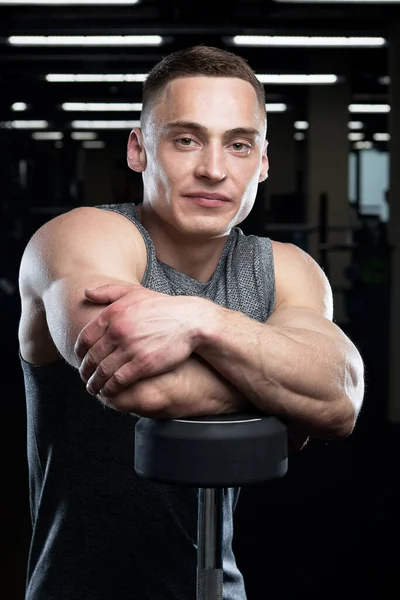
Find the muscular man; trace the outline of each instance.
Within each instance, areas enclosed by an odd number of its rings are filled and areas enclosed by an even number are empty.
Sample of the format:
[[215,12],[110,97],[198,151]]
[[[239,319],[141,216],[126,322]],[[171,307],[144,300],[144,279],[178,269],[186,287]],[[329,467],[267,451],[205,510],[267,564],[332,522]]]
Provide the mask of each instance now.
[[[300,448],[307,436],[334,438],[352,433],[364,394],[363,362],[355,346],[334,323],[331,286],[317,263],[298,247],[243,233],[238,226],[253,208],[259,182],[267,178],[265,91],[244,59],[216,48],[196,47],[167,56],[151,70],[144,86],[141,128],[132,130],[128,144],[128,165],[142,174],[144,191],[141,205],[123,204],[76,208],[47,222],[30,239],[20,265],[21,316],[19,338],[27,401],[30,492],[33,529],[28,568],[26,600],[190,600],[195,598],[197,490],[156,484],[136,477],[133,468],[134,427],[138,416],[165,418],[233,412],[252,407],[283,419]],[[245,600],[245,586],[232,551],[233,513],[240,490],[227,488],[224,499],[224,600]]]

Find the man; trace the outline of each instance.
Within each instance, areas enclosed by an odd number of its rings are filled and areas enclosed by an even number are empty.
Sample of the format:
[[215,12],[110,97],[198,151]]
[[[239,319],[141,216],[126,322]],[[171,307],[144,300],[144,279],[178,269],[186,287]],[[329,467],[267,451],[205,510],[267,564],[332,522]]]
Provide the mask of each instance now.
[[[28,450],[33,528],[27,579],[27,600],[193,599],[195,595],[197,490],[159,485],[136,477],[133,468],[133,438],[137,416],[164,418],[233,412],[251,408],[282,418],[300,448],[307,436],[339,437],[351,434],[363,399],[363,363],[355,346],[333,322],[332,292],[323,272],[312,258],[295,246],[243,234],[237,226],[252,210],[259,182],[267,178],[268,169],[264,89],[244,60],[226,51],[200,46],[169,55],[153,68],[144,84],[141,129],[132,130],[128,144],[128,165],[143,176],[144,193],[141,205],[126,204],[76,208],[44,224],[26,246],[20,269],[21,318],[19,331],[20,357],[25,379],[28,417]],[[232,518],[239,490],[227,488],[224,495],[224,600],[244,600],[245,586],[232,551]]]

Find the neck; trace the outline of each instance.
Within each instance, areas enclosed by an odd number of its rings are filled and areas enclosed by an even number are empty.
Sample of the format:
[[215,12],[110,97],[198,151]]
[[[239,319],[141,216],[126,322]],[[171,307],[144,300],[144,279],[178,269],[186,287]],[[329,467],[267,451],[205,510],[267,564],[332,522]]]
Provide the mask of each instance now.
[[208,239],[193,238],[193,236],[182,237],[169,223],[161,220],[151,208],[140,204],[137,208],[141,222],[150,235],[154,244],[158,260],[200,282],[206,282],[210,280],[218,264],[223,249],[228,239],[229,235]]

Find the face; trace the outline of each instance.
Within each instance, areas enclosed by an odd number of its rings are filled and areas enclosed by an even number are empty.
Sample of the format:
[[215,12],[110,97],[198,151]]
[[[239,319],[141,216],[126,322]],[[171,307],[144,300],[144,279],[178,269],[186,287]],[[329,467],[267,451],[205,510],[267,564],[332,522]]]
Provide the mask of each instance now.
[[253,87],[247,82],[238,78],[203,77],[178,78],[168,84],[160,101],[153,106],[144,131],[136,130],[131,134],[128,146],[128,162],[134,170],[142,171],[144,190],[143,205],[148,208],[164,222],[168,223],[182,234],[211,238],[226,235],[232,227],[245,219],[253,207],[259,182],[267,178],[268,164],[266,153],[266,120]]

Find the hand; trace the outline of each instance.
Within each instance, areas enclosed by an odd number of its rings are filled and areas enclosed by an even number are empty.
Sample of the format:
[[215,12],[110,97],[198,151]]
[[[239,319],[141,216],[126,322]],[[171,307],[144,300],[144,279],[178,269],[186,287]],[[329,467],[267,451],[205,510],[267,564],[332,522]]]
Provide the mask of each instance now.
[[130,412],[140,416],[159,419],[172,418],[185,418],[237,412],[243,412],[249,410],[250,404],[240,391],[235,388],[208,364],[195,354],[194,354],[183,363],[171,371],[155,376],[143,379],[129,386],[112,398],[98,397],[108,406],[124,412]]
[[191,356],[185,362],[174,369],[162,374],[142,379],[124,389],[112,398],[107,398],[101,393],[98,398],[107,406],[123,412],[129,412],[141,417],[160,419],[165,419],[207,415],[226,411],[221,409],[220,403],[212,396],[202,395],[200,400],[196,388],[196,369],[193,368],[198,361]]
[[196,347],[199,324],[205,320],[209,301],[200,298],[187,296],[172,296],[147,289],[138,284],[124,286],[110,284],[91,290],[85,290],[85,298],[94,303],[109,304],[102,312],[82,329],[75,345],[75,352],[82,361],[79,371],[82,379],[86,382],[89,393],[94,395],[101,392],[104,397],[112,397],[128,386],[144,378],[161,374],[173,369],[187,359]]
[[102,393],[97,396],[106,406],[124,412],[132,413],[140,417],[154,418],[158,419],[167,418],[174,418],[181,415],[169,412],[171,409],[171,404],[175,405],[174,399],[179,392],[179,384],[177,374],[183,368],[186,363],[171,371],[155,376],[142,379],[126,387],[119,393],[112,397],[105,397]]

